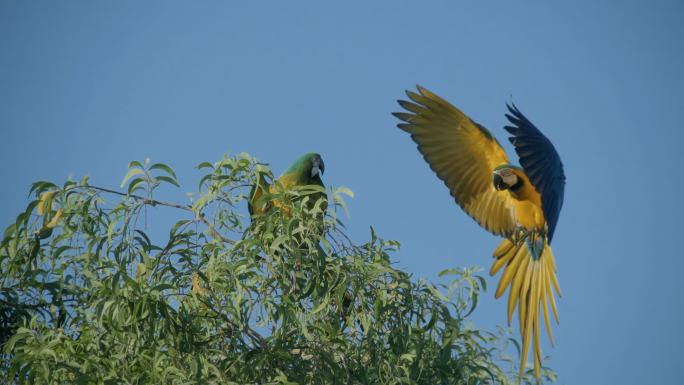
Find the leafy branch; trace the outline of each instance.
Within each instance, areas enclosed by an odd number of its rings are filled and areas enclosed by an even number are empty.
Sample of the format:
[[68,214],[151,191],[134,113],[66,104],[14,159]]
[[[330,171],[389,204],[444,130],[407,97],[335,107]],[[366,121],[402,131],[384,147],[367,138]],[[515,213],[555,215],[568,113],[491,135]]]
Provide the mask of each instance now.
[[140,201],[143,205],[158,206],[163,206],[175,208],[194,213],[196,215],[196,219],[205,224],[210,230],[214,237],[222,242],[234,245],[235,241],[227,238],[220,234],[210,222],[206,218],[202,212],[196,212],[191,205],[184,205],[173,202],[169,202],[161,201],[133,194],[120,192],[115,190],[91,185],[74,185],[76,186],[71,186],[66,190],[77,189],[87,189],[104,192],[125,197],[134,199]]
[[[254,184],[258,173],[272,177],[272,171],[245,153],[198,165],[203,175],[189,205],[158,198],[165,186],[181,186],[173,169],[161,163],[132,162],[122,184],[126,192],[90,185],[87,178],[58,185],[43,181],[34,183],[29,193],[36,196],[7,228],[0,244],[0,376],[15,384],[89,383],[332,384],[512,384],[517,374],[516,360],[506,358],[508,336],[474,329],[467,318],[474,311],[485,282],[475,269],[446,269],[443,276],[454,281],[445,287],[417,279],[393,266],[392,257],[400,243],[382,238],[372,227],[368,241],[356,243],[347,235],[339,213],[347,211],[345,199],[354,193],[343,187],[326,191],[308,187],[263,194],[271,210],[250,219],[246,209],[250,186]],[[169,223],[164,233],[138,224],[147,206],[165,206],[193,213],[193,218]],[[552,380],[556,375],[545,367],[545,377]],[[532,372],[523,381],[534,382]]]

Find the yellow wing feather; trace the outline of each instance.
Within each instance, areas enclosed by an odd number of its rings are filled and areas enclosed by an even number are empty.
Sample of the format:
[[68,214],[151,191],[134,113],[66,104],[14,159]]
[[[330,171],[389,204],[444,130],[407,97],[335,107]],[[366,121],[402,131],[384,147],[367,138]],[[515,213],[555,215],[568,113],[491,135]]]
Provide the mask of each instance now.
[[407,123],[398,124],[400,128],[410,133],[427,162],[440,179],[444,182],[459,205],[484,228],[497,235],[507,236],[515,230],[516,222],[513,209],[515,205],[509,193],[497,191],[492,185],[492,172],[498,166],[510,163],[503,148],[487,130],[473,121],[461,111],[437,95],[419,86],[418,93],[407,91],[408,96],[413,102],[400,101],[401,106],[409,113],[394,113],[399,118]]

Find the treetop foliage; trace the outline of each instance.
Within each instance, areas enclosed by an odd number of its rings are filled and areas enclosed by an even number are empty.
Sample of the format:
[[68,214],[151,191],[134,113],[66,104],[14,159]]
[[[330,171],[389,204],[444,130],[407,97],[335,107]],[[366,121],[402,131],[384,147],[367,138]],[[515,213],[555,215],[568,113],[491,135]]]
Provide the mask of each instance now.
[[[6,230],[0,246],[0,378],[16,384],[516,384],[515,358],[506,355],[505,343],[518,344],[514,339],[474,329],[467,320],[486,284],[474,268],[444,270],[443,275],[454,275],[452,284],[436,286],[393,267],[391,256],[400,243],[381,238],[372,228],[369,241],[356,245],[345,233],[339,213],[346,210],[345,197],[354,195],[346,187],[330,188],[328,205],[322,203],[320,186],[305,186],[263,195],[261,199],[276,202],[269,211],[251,218],[246,213],[248,193],[259,171],[274,179],[270,169],[245,153],[197,166],[204,173],[190,205],[159,200],[164,186],[181,186],[173,169],[163,163],[131,162],[120,191],[91,185],[88,178],[59,185],[43,181],[34,183],[28,194],[35,197]],[[168,236],[151,236],[145,221],[163,206],[187,217],[168,225]],[[544,375],[551,380],[556,374],[545,368]],[[523,380],[533,382],[531,371]]]

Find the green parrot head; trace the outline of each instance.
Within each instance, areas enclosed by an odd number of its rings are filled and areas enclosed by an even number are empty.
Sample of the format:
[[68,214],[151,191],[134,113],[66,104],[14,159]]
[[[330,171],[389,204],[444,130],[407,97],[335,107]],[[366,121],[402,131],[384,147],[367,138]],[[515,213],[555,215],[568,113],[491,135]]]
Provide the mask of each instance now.
[[298,175],[299,184],[305,185],[308,184],[313,184],[324,185],[321,178],[325,170],[325,166],[322,158],[319,154],[311,152],[303,155],[292,164],[284,174],[285,175]]

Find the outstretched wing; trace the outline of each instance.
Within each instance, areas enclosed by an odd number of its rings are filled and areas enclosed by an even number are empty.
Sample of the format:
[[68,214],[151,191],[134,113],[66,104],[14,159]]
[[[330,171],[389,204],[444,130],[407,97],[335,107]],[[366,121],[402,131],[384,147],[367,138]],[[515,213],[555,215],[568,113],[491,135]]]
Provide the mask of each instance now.
[[548,241],[551,242],[563,203],[565,180],[563,165],[557,152],[548,138],[541,133],[537,127],[533,124],[519,111],[515,105],[507,105],[509,113],[505,115],[513,125],[504,127],[512,136],[508,139],[514,146],[519,158],[520,164],[542,198],[542,207],[548,228]]
[[440,97],[424,88],[417,86],[419,93],[410,91],[406,92],[412,102],[399,100],[399,104],[407,111],[392,114],[406,123],[399,123],[398,127],[411,134],[412,139],[417,143],[418,149],[437,176],[443,181],[458,204],[485,229],[497,235],[508,236],[514,231],[516,223],[513,209],[514,203],[508,192],[500,192],[495,189],[492,182],[492,172],[497,166],[510,163],[505,151],[488,130],[473,121],[461,111]]

